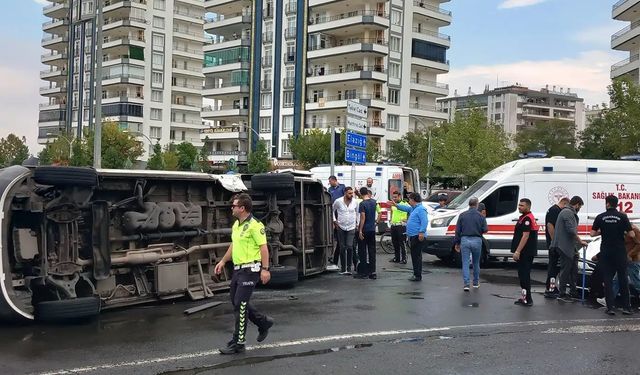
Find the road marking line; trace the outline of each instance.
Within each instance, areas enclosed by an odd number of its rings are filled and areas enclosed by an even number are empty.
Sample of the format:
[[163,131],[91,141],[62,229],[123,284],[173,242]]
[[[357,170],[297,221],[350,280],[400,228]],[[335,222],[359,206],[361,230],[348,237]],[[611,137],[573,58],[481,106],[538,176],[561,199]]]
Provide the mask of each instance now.
[[[307,338],[276,343],[251,346],[247,347],[247,351],[261,349],[272,349],[311,344],[366,338],[415,334],[466,329],[495,328],[518,326],[522,327],[557,324],[581,324],[611,322],[627,322],[640,321],[640,318],[612,319],[597,319],[556,320],[513,322],[489,323],[465,325],[399,330],[368,332]],[[96,365],[69,369],[63,369],[40,373],[37,375],[59,375],[78,374],[102,370],[111,370],[119,368],[140,366],[207,357],[220,355],[218,349],[212,350],[141,360]],[[640,324],[637,329],[640,330]]]
[[627,332],[633,332],[640,331],[640,325],[636,325],[622,324],[624,325],[608,326],[600,326],[588,325],[576,326],[564,328],[554,328],[541,332],[547,334],[576,334],[599,333],[604,333]]

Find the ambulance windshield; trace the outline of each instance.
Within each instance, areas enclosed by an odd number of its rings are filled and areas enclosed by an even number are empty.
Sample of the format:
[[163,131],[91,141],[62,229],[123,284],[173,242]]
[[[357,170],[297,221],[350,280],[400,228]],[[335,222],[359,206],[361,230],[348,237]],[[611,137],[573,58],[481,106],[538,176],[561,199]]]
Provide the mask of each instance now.
[[451,201],[445,208],[450,209],[467,208],[469,199],[474,196],[479,198],[485,193],[493,186],[495,185],[497,181],[489,180],[479,180],[466,190]]

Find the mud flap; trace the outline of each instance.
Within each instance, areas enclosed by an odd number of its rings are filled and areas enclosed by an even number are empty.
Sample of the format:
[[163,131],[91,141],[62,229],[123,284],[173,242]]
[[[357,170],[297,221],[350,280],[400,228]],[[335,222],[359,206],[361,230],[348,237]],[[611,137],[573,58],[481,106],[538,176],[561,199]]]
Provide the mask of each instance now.
[[97,201],[92,204],[92,215],[93,217],[92,232],[93,266],[93,275],[96,280],[102,280],[107,279],[110,275],[111,262],[109,238],[109,225],[110,221],[109,216],[108,205],[106,201]]

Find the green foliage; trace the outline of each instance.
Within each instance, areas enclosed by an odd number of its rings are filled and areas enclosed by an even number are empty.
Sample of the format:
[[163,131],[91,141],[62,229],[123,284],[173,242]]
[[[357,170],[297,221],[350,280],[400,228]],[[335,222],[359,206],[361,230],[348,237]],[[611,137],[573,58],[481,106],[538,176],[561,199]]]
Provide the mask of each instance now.
[[165,147],[165,151],[163,153],[164,169],[170,171],[177,171],[179,168],[179,159],[177,153],[173,150],[175,145],[170,144]]
[[154,151],[152,156],[148,159],[147,165],[147,169],[152,170],[164,170],[164,161],[162,149],[161,145],[158,143],[156,143],[153,148]]
[[259,140],[256,146],[255,151],[250,152],[248,158],[248,173],[264,173],[268,171],[270,166],[269,153],[267,149],[266,144],[263,140]]
[[175,147],[175,151],[178,159],[178,169],[184,171],[189,171],[193,170],[195,165],[198,153],[198,149],[192,144],[187,142],[183,142]]
[[579,154],[576,148],[575,123],[559,120],[553,120],[548,122],[541,122],[536,124],[532,127],[520,130],[516,135],[515,140],[517,145],[516,154],[534,151],[542,151],[546,152],[548,156],[563,156],[569,158],[579,157]]
[[408,132],[399,140],[390,142],[390,147],[386,154],[389,160],[398,162],[404,164],[421,172],[421,178],[426,178],[429,170],[428,162],[429,140],[429,134],[428,130],[420,129],[413,132]]
[[13,165],[19,165],[29,157],[29,150],[26,144],[26,138],[24,137],[20,138],[12,133],[5,138],[0,139],[0,167],[5,167]]
[[202,147],[199,153],[198,158],[198,164],[199,170],[200,172],[209,173],[211,169],[210,162],[209,164],[208,157],[208,152],[206,148]]
[[77,166],[88,166],[92,165],[93,155],[89,153],[89,148],[87,147],[86,140],[84,141],[76,139],[72,143],[72,154],[68,165]]
[[[137,160],[143,155],[144,151],[143,144],[137,140],[133,134],[122,131],[117,123],[113,122],[106,122],[102,124],[101,132],[102,134],[101,146],[102,168],[109,169],[123,169],[133,160]],[[93,155],[94,135],[92,132],[86,139],[86,143],[89,155]]]
[[590,126],[580,134],[580,153],[584,158],[605,159],[618,159],[623,155],[637,154],[640,150],[640,87],[627,79],[615,79],[609,89],[609,94],[611,102],[611,108],[605,108],[600,118],[594,119]]
[[[310,129],[307,133],[298,135],[300,136],[290,139],[290,148],[294,158],[305,168],[309,169],[318,165],[330,163],[331,145],[331,136],[330,132],[326,132],[319,129]],[[335,154],[335,161],[336,165],[340,165],[345,164],[344,158],[345,156],[346,132],[343,128],[340,138],[340,147]],[[369,136],[366,149],[367,157],[367,161],[374,162],[378,160],[380,156],[376,145]]]

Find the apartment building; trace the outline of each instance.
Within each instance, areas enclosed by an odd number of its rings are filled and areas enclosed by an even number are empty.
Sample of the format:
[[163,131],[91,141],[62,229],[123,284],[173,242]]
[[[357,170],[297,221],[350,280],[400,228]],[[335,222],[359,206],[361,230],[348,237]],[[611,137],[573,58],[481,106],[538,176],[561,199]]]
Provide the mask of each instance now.
[[292,158],[288,139],[310,129],[344,128],[347,100],[356,100],[370,108],[368,122],[369,140],[384,153],[388,148],[388,141],[398,139],[409,130],[419,126],[428,126],[447,117],[436,107],[436,98],[448,96],[448,86],[438,82],[438,76],[449,71],[449,65],[446,55],[451,39],[439,30],[451,23],[452,14],[439,6],[449,0],[398,0],[382,1],[301,0],[297,1],[265,0],[206,0],[206,37],[204,66],[205,80],[205,105],[202,116],[211,126],[200,135],[213,163],[221,163],[231,158],[244,163],[252,146],[260,139],[266,142],[273,158],[283,159]]
[[[43,12],[51,20],[43,24],[44,37],[41,46],[49,51],[42,55],[42,63],[48,67],[41,72],[41,79],[47,83],[39,92],[47,101],[40,105],[38,142],[43,144],[63,131],[82,138],[84,129],[92,129],[95,123],[96,96],[100,95],[103,120],[117,122],[121,129],[134,133],[151,148],[157,141],[162,144],[188,142],[201,147],[200,132],[204,127],[201,117],[202,101],[204,25],[204,0],[103,0],[102,43],[97,42],[98,13],[93,0],[51,0],[51,4],[45,6]],[[101,79],[101,93],[96,93],[96,82]],[[96,68],[101,63],[101,78]],[[101,45],[101,54],[96,50]]]
[[640,0],[620,0],[615,3],[612,8],[612,18],[615,20],[626,22],[626,26],[611,36],[611,48],[615,50],[628,52],[629,57],[611,66],[611,78],[614,79],[623,76],[629,76],[635,84],[640,84],[640,42],[640,16]]
[[570,122],[575,124],[577,133],[585,129],[585,111],[584,100],[568,89],[547,86],[539,90],[534,90],[517,84],[491,90],[487,87],[482,94],[476,94],[470,93],[464,96],[453,96],[437,100],[442,111],[447,114],[447,121],[454,121],[456,114],[467,111],[474,107],[484,111],[489,121],[503,126],[505,133],[514,135],[523,128],[532,126],[539,122],[558,120]]

